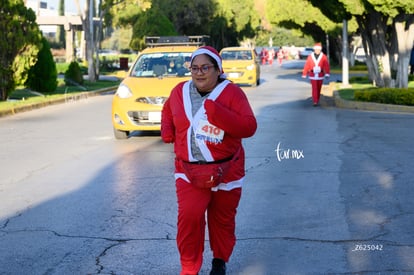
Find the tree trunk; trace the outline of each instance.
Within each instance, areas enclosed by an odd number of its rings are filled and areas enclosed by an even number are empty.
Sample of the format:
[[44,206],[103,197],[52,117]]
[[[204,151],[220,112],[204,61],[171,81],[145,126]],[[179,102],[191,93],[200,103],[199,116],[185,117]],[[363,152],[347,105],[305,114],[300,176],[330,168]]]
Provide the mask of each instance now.
[[100,66],[99,51],[101,44],[103,29],[102,31],[103,25],[103,19],[106,14],[108,10],[108,6],[106,9],[102,10],[102,3],[100,3],[99,8],[99,20],[100,18],[99,24],[97,28],[96,34],[95,49],[99,49],[95,51],[96,61],[96,68],[97,80],[99,79],[100,71]]
[[362,40],[367,58],[367,65],[370,78],[377,87],[391,87],[392,85],[390,58],[389,52],[386,43],[386,30],[387,26],[386,24],[387,18],[376,12],[372,12],[365,15],[365,19],[358,15],[357,21],[361,31]]
[[[338,62],[342,67],[342,52],[343,46],[342,44],[343,38],[338,36],[338,37],[329,38],[330,42],[331,53],[331,60],[329,61],[335,60],[333,61],[338,61]],[[349,56],[347,58],[349,61]]]
[[414,15],[407,15],[401,14],[397,15],[394,21],[394,27],[397,39],[398,49],[397,69],[396,82],[398,88],[408,88],[408,67],[410,58],[411,50],[413,46],[414,40]]
[[[88,77],[89,81],[94,82],[98,79],[95,66],[94,57],[95,46],[93,42],[93,32],[91,32],[91,24],[93,24],[93,17],[92,19],[89,12],[92,7],[90,7],[90,1],[87,0],[86,3],[85,13],[81,17],[83,30],[85,35],[86,49],[86,58],[88,62]],[[75,3],[78,9],[78,13],[81,14],[79,2],[78,0],[75,0]]]
[[86,54],[87,52],[88,68],[88,78],[90,82],[96,82],[97,78],[98,78],[96,72],[94,56],[95,49],[94,38],[93,18],[90,14],[90,9],[94,9],[90,5],[90,1],[87,0],[86,3],[85,15],[85,19],[86,25],[84,30],[85,34],[85,39],[88,43],[87,44],[87,49]]

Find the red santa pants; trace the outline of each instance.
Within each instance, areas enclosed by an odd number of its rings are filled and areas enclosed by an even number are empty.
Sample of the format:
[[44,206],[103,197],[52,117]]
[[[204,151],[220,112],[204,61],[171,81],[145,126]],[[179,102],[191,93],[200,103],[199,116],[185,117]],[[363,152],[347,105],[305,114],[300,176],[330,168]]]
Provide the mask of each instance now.
[[321,90],[323,82],[323,79],[319,80],[313,79],[311,81],[312,91],[312,95],[314,105],[315,103],[318,104],[319,102]]
[[178,204],[178,217],[177,244],[180,255],[181,267],[181,275],[188,274],[197,274],[202,266],[205,236],[206,214],[207,213],[208,230],[211,250],[213,251],[213,257],[222,259],[226,262],[229,260],[236,242],[235,231],[235,218],[242,191],[240,187],[229,191],[221,191],[214,192],[209,189],[203,189],[197,188],[181,179],[176,179],[176,188]]

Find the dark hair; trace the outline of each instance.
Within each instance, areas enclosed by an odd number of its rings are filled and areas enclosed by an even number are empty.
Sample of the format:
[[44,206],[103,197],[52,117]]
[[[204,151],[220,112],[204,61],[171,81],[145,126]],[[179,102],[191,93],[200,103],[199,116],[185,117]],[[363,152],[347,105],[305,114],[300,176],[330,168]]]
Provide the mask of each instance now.
[[[214,66],[215,69],[220,71],[221,74],[221,72],[217,62],[214,58],[209,55],[207,55],[208,59],[211,61]],[[224,81],[225,79],[226,78],[222,78],[219,74],[218,79],[218,83],[220,83]]]
[[206,55],[208,58],[212,63],[216,69],[220,70],[217,62],[214,58],[209,55]]

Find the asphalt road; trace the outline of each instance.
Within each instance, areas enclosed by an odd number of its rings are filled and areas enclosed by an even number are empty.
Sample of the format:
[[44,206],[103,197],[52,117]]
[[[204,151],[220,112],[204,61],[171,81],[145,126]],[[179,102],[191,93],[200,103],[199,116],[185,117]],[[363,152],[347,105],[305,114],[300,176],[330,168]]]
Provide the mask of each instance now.
[[[289,274],[414,274],[414,230],[413,173],[414,150],[412,144],[414,115],[337,109],[332,107],[312,107],[309,82],[300,78],[300,63],[288,63],[281,69],[277,64],[262,67],[262,84],[256,88],[244,88],[257,115],[259,126],[255,136],[245,141],[247,174],[237,218],[237,243],[228,267],[228,274],[258,275]],[[176,201],[172,172],[173,159],[172,146],[161,143],[158,133],[136,133],[127,140],[114,140],[110,118],[111,95],[104,95],[48,107],[0,119],[0,274],[166,274],[179,274],[179,262],[175,243],[176,225]],[[205,262],[199,275],[209,274],[211,255],[206,241]]]

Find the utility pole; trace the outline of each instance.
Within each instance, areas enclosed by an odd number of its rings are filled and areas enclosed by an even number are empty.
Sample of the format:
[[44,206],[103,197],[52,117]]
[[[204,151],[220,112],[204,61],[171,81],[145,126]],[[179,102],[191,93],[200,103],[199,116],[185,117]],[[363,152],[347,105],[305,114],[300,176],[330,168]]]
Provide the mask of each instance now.
[[343,43],[342,62],[342,87],[349,87],[349,61],[348,56],[349,58],[348,38],[348,33],[347,20],[343,20],[343,31],[342,35],[343,39]]
[[90,40],[93,46],[94,38],[94,28],[93,15],[94,5],[94,1],[92,0],[90,0],[89,16],[90,24],[90,30],[91,36]]
[[94,0],[89,0],[89,10],[89,14],[84,14],[86,15],[84,16],[89,18],[89,36],[87,40],[89,45],[87,45],[87,49],[88,55],[87,54],[88,64],[88,71],[89,81],[94,82],[97,80],[96,70],[95,66],[94,57],[94,23],[93,19],[94,11]]

